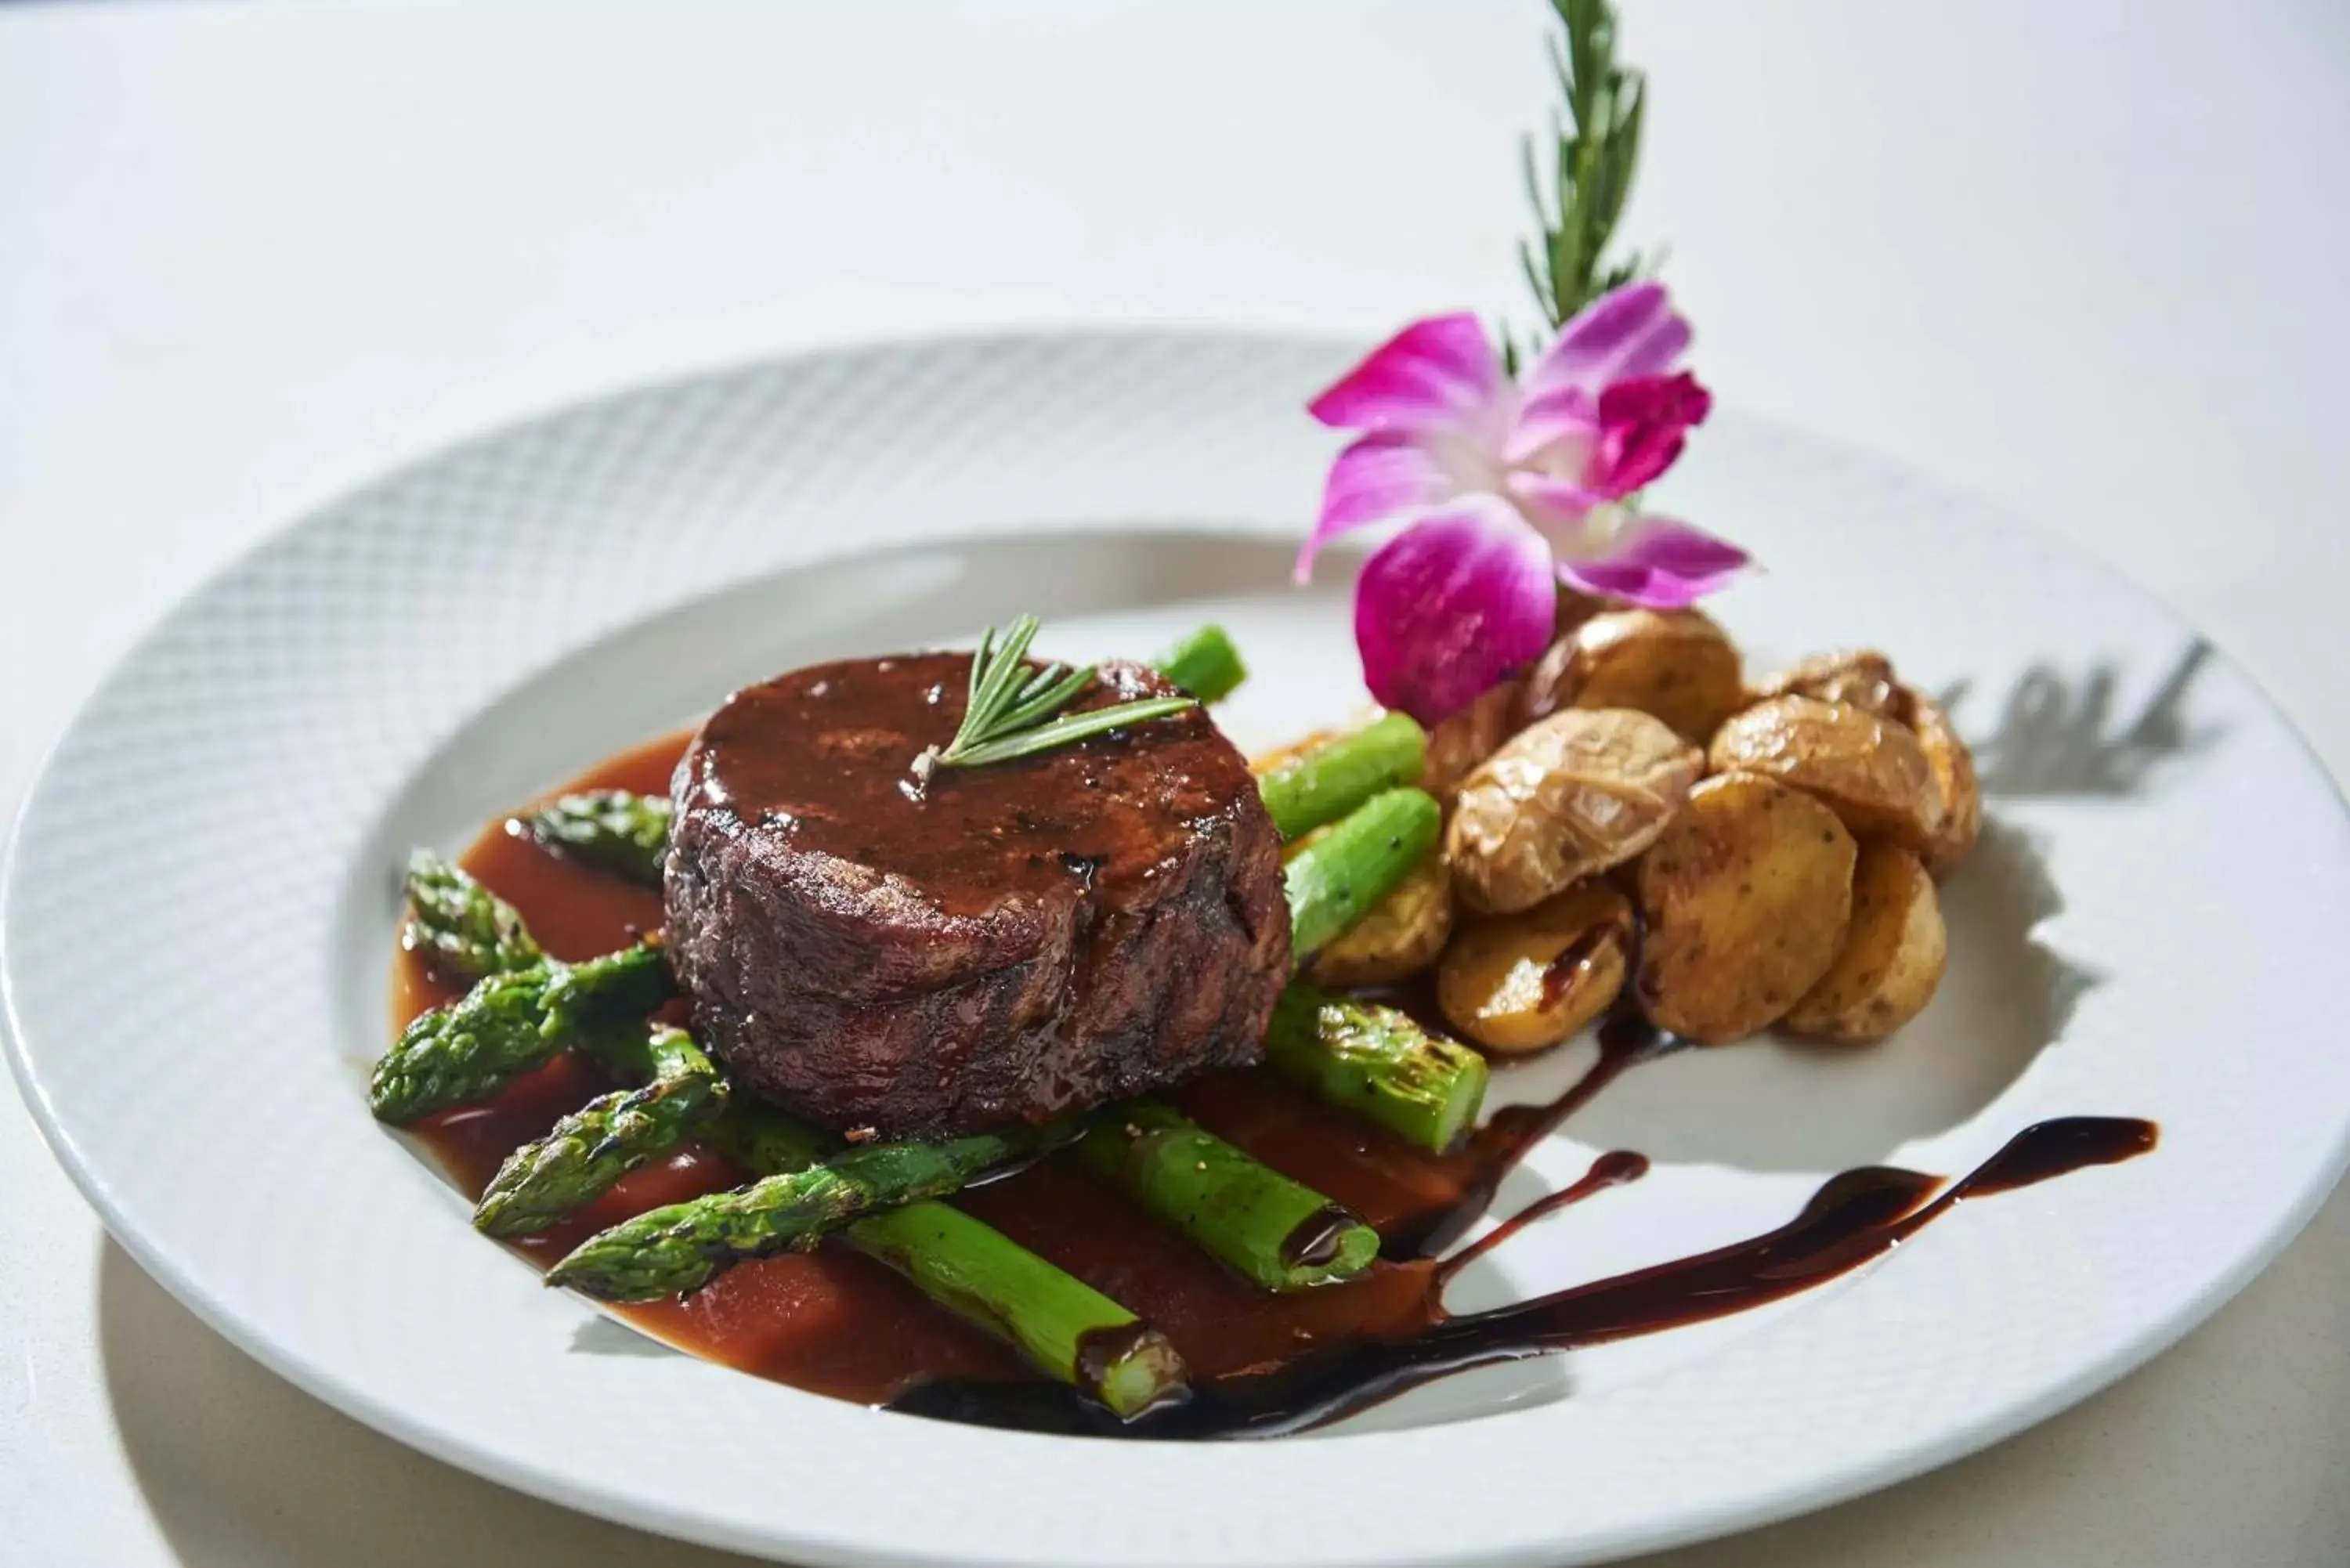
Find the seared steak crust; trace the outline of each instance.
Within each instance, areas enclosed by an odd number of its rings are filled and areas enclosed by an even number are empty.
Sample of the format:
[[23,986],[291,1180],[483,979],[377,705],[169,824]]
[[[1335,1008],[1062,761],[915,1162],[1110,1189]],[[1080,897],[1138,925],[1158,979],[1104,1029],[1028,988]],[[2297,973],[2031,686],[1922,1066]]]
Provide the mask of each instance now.
[[[1206,1070],[1257,1061],[1267,1014],[1288,973],[1289,937],[1278,839],[1240,754],[1202,713],[1154,722],[1009,763],[915,774],[917,755],[951,737],[964,707],[969,655],[847,661],[797,671],[734,694],[697,736],[673,777],[676,816],[665,877],[669,945],[703,1043],[753,1091],[830,1130],[931,1138],[1030,1121],[1154,1089]],[[1140,666],[1109,664],[1084,708],[1171,690]]]

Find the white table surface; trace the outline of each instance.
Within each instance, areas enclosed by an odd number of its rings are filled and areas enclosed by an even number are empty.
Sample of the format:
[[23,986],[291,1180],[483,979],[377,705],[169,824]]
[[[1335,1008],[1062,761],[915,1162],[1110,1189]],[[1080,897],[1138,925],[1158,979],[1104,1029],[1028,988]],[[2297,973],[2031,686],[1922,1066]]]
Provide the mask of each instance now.
[[[823,343],[1004,324],[1190,322],[1378,331],[1440,306],[1517,307],[1514,136],[1544,109],[1536,2],[774,5],[381,4],[0,5],[0,806],[15,801],[78,698],[146,622],[240,546],[353,482],[485,425],[641,379]],[[2350,775],[2342,601],[2350,569],[2350,9],[2326,0],[1893,3],[1881,0],[1632,0],[1628,48],[1658,79],[1635,238],[1670,240],[1669,278],[1700,324],[1699,369],[1725,400],[1888,452],[2062,531],[2180,607],[2272,690],[2339,777]],[[200,1325],[110,1245],[0,1087],[0,1560],[42,1564],[703,1564],[722,1558],[566,1513],[406,1451],[283,1384]],[[1969,1461],[1829,1512],[1654,1560],[1675,1567],[2350,1563],[2350,1201],[2338,1197],[2273,1269],[2177,1350],[2084,1406]]]

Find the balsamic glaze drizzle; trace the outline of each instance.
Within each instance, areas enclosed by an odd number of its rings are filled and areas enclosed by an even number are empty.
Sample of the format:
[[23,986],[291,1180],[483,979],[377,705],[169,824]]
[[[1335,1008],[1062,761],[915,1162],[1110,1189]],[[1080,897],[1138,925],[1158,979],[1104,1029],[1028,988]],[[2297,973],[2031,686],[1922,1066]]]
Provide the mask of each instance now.
[[892,1403],[892,1409],[984,1424],[1078,1435],[1194,1439],[1272,1437],[1309,1429],[1346,1417],[1451,1372],[1642,1334],[1732,1314],[1806,1291],[1877,1257],[1968,1199],[2016,1189],[2090,1166],[2127,1160],[2154,1147],[2155,1125],[2130,1118],[2067,1117],[2029,1127],[1986,1162],[1932,1198],[1939,1179],[1894,1168],[1856,1168],[1829,1179],[1788,1225],[1724,1248],[1481,1313],[1450,1315],[1440,1304],[1442,1284],[1460,1265],[1534,1217],[1629,1178],[1644,1163],[1638,1156],[1605,1155],[1582,1181],[1537,1203],[1456,1260],[1411,1265],[1428,1272],[1421,1321],[1415,1333],[1357,1342],[1319,1368],[1254,1388],[1228,1385],[1196,1393],[1189,1403],[1123,1425],[1055,1385],[932,1383]]

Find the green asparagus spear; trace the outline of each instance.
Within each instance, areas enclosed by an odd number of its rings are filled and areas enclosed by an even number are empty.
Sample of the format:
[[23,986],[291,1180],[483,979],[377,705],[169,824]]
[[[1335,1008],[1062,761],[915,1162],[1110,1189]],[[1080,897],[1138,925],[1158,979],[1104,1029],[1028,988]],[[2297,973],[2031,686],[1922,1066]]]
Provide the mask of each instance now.
[[434,1109],[486,1098],[516,1075],[548,1062],[567,1042],[585,1032],[650,1012],[669,996],[672,981],[664,956],[653,946],[641,945],[572,966],[544,958],[518,970],[487,975],[461,1000],[417,1017],[375,1066],[369,1087],[370,1108],[384,1121],[405,1124]]
[[665,1027],[653,1029],[642,1048],[650,1059],[650,1081],[631,1089],[605,1094],[557,1121],[547,1135],[508,1154],[474,1209],[473,1224],[488,1235],[509,1236],[541,1231],[607,1190],[628,1171],[676,1146],[690,1131],[716,1116],[729,1101],[730,1085],[683,1032]]
[[1430,1152],[1446,1152],[1479,1116],[1489,1076],[1487,1060],[1477,1051],[1431,1033],[1395,1009],[1330,995],[1300,981],[1293,982],[1276,1004],[1266,1039],[1267,1061],[1279,1072],[1326,1102],[1365,1116]]
[[618,790],[598,790],[564,795],[520,817],[526,829],[541,841],[637,881],[658,887],[661,879],[661,865],[671,824],[672,806],[666,797]]
[[[1184,1397],[1189,1372],[1173,1345],[1120,1305],[975,1219],[933,1199],[856,1220],[841,1232],[846,1244],[889,1266],[945,1308],[1018,1349],[1038,1368],[1086,1392],[1127,1419]],[[776,1110],[740,1098],[706,1130],[704,1137],[745,1168],[768,1177],[814,1165],[827,1147],[822,1136]]]
[[410,910],[402,930],[403,947],[426,953],[437,970],[470,982],[490,973],[517,970],[540,959],[542,953],[513,907],[494,896],[459,867],[427,849],[413,850],[403,884]]
[[745,1188],[658,1208],[589,1238],[555,1265],[546,1280],[607,1301],[642,1301],[694,1290],[728,1263],[739,1259],[811,1248],[826,1235],[868,1213],[956,1191],[982,1175],[1035,1152],[1044,1137],[1024,1131],[963,1137],[938,1144],[892,1143],[853,1147],[815,1166],[764,1178]]
[[[1007,1340],[1045,1373],[1075,1385],[1126,1419],[1186,1397],[1189,1371],[1170,1343],[1117,1303],[982,1223],[931,1199],[850,1222],[843,1239],[900,1273],[934,1300],[984,1331]],[[780,1176],[815,1164],[828,1147],[822,1135],[749,1098],[730,1098],[699,1130],[704,1138],[745,1168],[763,1176]],[[664,1044],[660,1037],[599,1027],[585,1030],[580,1042],[629,1077],[659,1079]],[[484,889],[477,889],[495,926],[528,941],[519,912]],[[547,964],[534,959],[515,965],[535,974]],[[518,950],[510,943],[487,954]]]
[[1367,727],[1315,746],[1281,765],[1260,780],[1260,794],[1284,839],[1294,840],[1321,826],[1339,820],[1382,792],[1419,782],[1425,761],[1426,734],[1406,713],[1389,713]]
[[699,1136],[705,1142],[757,1178],[786,1174],[816,1165],[837,1146],[823,1134],[772,1106],[745,1095],[733,1097],[726,1110],[705,1127]]
[[1433,797],[1415,788],[1398,788],[1374,796],[1291,857],[1284,869],[1285,894],[1291,916],[1293,963],[1301,966],[1387,896],[1431,851],[1441,827],[1441,811]]
[[1287,1293],[1350,1277],[1367,1265],[1378,1252],[1378,1234],[1344,1208],[1273,1169],[1159,1103],[1144,1101],[1108,1107],[1095,1116],[1079,1149],[1087,1161],[1159,1220],[1263,1289]]
[[1010,1342],[1034,1363],[1128,1419],[1180,1400],[1188,1389],[1188,1368],[1170,1343],[1123,1307],[981,1222],[947,1204],[929,1200],[866,1218],[851,1228],[848,1238],[858,1250],[893,1268],[956,1315]]
[[1155,663],[1156,670],[1169,680],[1202,702],[1212,703],[1221,701],[1245,681],[1248,672],[1235,645],[1222,627],[1211,623],[1200,628],[1162,655]]

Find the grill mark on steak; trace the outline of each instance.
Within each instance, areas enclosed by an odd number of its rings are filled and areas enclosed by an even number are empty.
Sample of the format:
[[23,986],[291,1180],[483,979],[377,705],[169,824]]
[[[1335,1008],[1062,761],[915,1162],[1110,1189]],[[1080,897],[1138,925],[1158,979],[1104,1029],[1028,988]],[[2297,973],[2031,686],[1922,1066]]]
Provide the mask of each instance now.
[[[833,1130],[870,1127],[889,1137],[940,1137],[1052,1116],[1259,1059],[1263,1023],[1289,968],[1278,839],[1239,753],[1201,712],[1150,723],[985,769],[936,769],[922,791],[902,791],[919,753],[950,739],[963,712],[970,656],[930,655],[819,666],[736,692],[695,738],[672,780],[677,814],[665,885],[670,946],[706,1043],[751,1090]],[[1172,690],[1141,666],[1110,664],[1078,710]]]

